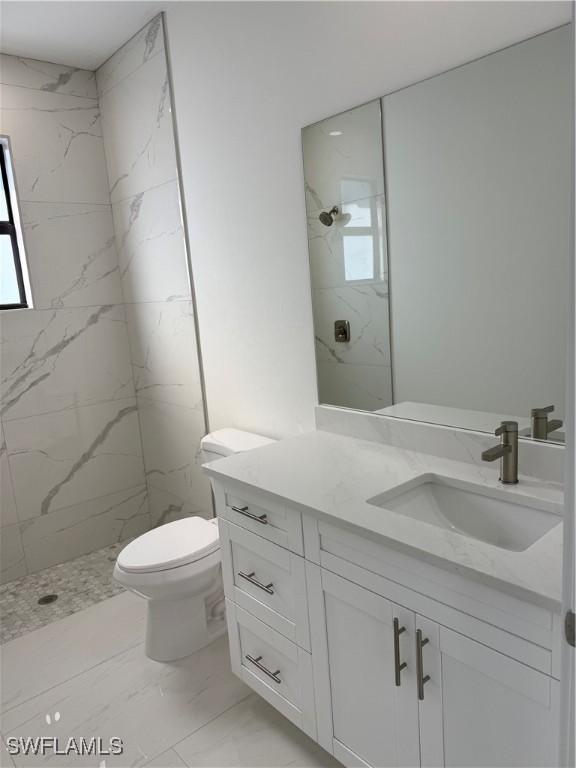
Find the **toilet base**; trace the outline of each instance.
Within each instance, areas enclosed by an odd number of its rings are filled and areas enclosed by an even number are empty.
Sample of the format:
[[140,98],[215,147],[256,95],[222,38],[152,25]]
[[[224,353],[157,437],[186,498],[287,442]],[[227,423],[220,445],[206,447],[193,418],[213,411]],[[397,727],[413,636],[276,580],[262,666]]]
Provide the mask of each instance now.
[[148,600],[147,626],[146,630],[145,653],[151,659],[162,662],[172,661],[186,657],[210,643],[226,631],[226,623],[223,615],[217,615],[208,621],[206,595],[169,600]]

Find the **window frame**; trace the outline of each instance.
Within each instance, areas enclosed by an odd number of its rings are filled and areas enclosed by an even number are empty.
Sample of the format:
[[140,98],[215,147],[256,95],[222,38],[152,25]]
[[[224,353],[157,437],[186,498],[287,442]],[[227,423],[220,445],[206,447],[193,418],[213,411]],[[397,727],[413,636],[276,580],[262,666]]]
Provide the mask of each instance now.
[[11,243],[13,260],[20,299],[18,303],[0,303],[0,310],[26,309],[31,308],[30,293],[23,243],[13,169],[11,159],[11,151],[9,137],[0,134],[0,172],[6,203],[8,215],[8,221],[0,221],[0,235],[9,235]]

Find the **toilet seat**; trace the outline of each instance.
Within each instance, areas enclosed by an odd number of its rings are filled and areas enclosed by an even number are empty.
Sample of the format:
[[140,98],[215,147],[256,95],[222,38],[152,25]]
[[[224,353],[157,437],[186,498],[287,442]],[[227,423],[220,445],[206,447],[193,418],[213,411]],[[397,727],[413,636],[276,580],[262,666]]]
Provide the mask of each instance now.
[[145,533],[126,546],[120,553],[117,560],[118,568],[127,573],[153,573],[176,568],[196,562],[219,550],[219,542],[218,527],[212,522],[197,516],[193,516],[162,525]]

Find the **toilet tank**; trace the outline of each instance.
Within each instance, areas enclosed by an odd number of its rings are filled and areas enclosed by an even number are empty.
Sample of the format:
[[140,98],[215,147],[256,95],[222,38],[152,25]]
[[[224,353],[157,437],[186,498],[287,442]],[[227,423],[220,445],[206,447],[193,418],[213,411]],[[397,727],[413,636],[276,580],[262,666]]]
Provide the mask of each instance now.
[[260,447],[276,442],[275,440],[260,435],[231,428],[227,428],[212,432],[201,439],[201,463],[205,464],[214,460]]

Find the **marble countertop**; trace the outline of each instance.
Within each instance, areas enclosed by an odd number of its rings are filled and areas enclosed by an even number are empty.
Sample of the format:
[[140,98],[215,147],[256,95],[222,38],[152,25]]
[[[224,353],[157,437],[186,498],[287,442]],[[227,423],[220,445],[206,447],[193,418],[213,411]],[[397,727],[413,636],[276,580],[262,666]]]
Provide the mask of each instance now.
[[562,560],[562,524],[557,525],[525,551],[511,551],[369,504],[367,500],[428,472],[494,489],[518,500],[537,501],[543,508],[562,514],[563,490],[561,485],[521,475],[519,485],[504,488],[498,479],[498,470],[492,464],[485,467],[323,431],[315,431],[291,438],[248,452],[221,459],[206,465],[204,470],[215,479],[237,481],[285,501],[301,510],[334,522],[339,521],[365,535],[413,553],[433,564],[455,570],[519,596],[556,609],[561,606]]

